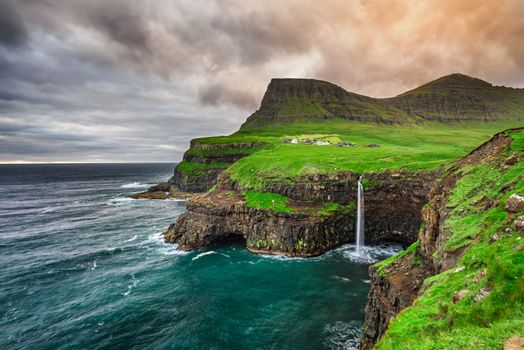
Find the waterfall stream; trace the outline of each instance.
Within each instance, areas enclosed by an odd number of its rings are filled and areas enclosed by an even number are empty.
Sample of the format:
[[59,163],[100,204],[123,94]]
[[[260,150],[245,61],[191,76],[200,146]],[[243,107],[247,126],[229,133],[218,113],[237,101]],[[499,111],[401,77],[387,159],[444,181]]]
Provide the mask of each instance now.
[[356,229],[355,234],[356,232],[356,248],[357,254],[360,253],[360,248],[364,246],[364,193],[363,186],[361,182],[362,176],[360,176],[358,181],[357,204],[357,212]]

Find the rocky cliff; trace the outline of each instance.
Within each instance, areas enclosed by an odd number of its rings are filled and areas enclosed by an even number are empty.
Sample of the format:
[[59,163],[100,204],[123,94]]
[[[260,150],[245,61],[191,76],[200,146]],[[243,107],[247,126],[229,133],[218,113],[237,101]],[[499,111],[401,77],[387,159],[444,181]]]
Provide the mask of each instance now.
[[[203,247],[232,236],[239,236],[245,239],[247,248],[253,251],[294,256],[309,256],[321,254],[339,245],[354,241],[354,227],[357,175],[352,173],[342,173],[305,175],[292,184],[276,182],[267,187],[266,193],[279,194],[289,200],[289,212],[281,212],[249,206],[243,194],[244,190],[240,185],[227,177],[227,173],[222,173],[219,178],[216,189],[209,193],[192,198],[187,203],[187,210],[168,230],[165,235],[166,241],[179,244],[180,249],[189,250]],[[432,174],[425,173],[385,172],[365,174],[366,200],[366,238],[368,242],[396,241],[408,244],[414,242],[422,219],[420,214],[423,205],[426,201]],[[326,203],[336,206],[337,210],[325,211]]]
[[[372,284],[366,309],[365,327],[361,340],[361,349],[370,349],[386,334],[381,344],[389,350],[395,336],[386,332],[390,323],[400,311],[410,306],[419,296],[429,294],[430,283],[424,283],[426,278],[448,271],[456,266],[458,261],[476,245],[489,245],[503,238],[520,240],[514,230],[520,230],[518,226],[518,212],[522,213],[524,208],[508,210],[508,203],[504,207],[504,202],[514,190],[518,192],[524,178],[519,162],[523,152],[519,141],[524,129],[517,129],[510,132],[499,133],[451,167],[442,178],[435,182],[429,194],[429,202],[423,211],[423,224],[418,234],[418,242],[397,256],[371,267],[370,272]],[[495,288],[493,280],[483,287],[482,281],[488,272],[488,263],[481,260],[481,255],[477,253],[473,271],[469,271],[472,278],[467,289],[455,290],[453,285],[448,292],[453,297],[447,300],[432,300],[431,303],[454,304],[467,296],[470,304],[476,304]],[[467,179],[475,170],[488,172],[477,179]],[[457,202],[452,196],[464,195],[471,203]],[[519,245],[514,251],[508,249],[510,258],[515,258]],[[485,225],[479,224],[483,214],[487,220]],[[466,269],[462,266],[453,271],[458,273]],[[440,310],[440,316],[436,315],[429,317],[445,317]],[[497,233],[491,237],[489,229]],[[495,221],[490,215],[498,216]],[[488,222],[495,227],[488,226]]]
[[245,240],[246,246],[249,250],[260,253],[277,254],[282,254],[290,256],[312,256],[321,254],[347,241],[352,238],[353,215],[345,215],[345,213],[334,213],[330,215],[319,215],[317,206],[293,202],[289,203],[289,207],[293,212],[289,213],[250,207],[246,203],[244,197],[234,192],[218,189],[208,194],[195,197],[189,200],[187,204],[187,212],[181,215],[176,222],[169,227],[165,234],[165,241],[179,244],[179,249],[190,250],[207,246],[228,239],[237,237]]
[[169,180],[150,187],[147,191],[131,195],[134,198],[165,199],[170,197],[177,198],[188,198],[198,193],[202,193],[207,191],[215,185],[219,174],[232,164],[240,159],[249,155],[265,147],[264,142],[247,142],[225,143],[217,143],[217,138],[212,138],[213,143],[207,143],[208,139],[195,139],[191,141],[189,150],[184,153],[182,162],[178,163],[174,169],[174,174]]

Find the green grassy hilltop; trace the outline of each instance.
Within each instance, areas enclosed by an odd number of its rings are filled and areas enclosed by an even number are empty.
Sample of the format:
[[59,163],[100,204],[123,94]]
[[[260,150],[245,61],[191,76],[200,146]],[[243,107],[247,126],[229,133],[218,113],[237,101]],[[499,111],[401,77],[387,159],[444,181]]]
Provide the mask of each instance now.
[[[353,171],[358,173],[391,169],[397,169],[417,171],[431,170],[449,161],[463,156],[498,131],[520,125],[518,121],[475,122],[471,123],[459,122],[448,124],[433,122],[401,124],[380,124],[341,120],[327,120],[323,122],[283,124],[254,130],[241,130],[229,136],[205,138],[193,140],[200,144],[229,144],[241,142],[263,142],[266,146],[251,150],[252,154],[235,162],[227,170],[230,177],[240,182],[247,189],[262,190],[269,181],[292,181],[303,174],[324,173],[339,171]],[[320,140],[331,139],[354,143],[356,147],[338,147],[334,144],[326,145],[283,143],[282,138],[301,138],[305,134],[307,138],[311,135]],[[193,166],[202,172],[216,164],[196,165],[184,161],[179,167],[186,168]],[[230,152],[228,148],[208,151],[207,154]],[[378,144],[380,147],[368,147],[369,144]]]
[[[493,86],[481,80],[458,74],[454,74],[439,79],[393,98],[377,99],[351,93],[335,85],[326,82],[308,79],[275,79],[270,83],[259,109],[249,117],[239,130],[231,135],[194,139],[191,144],[210,147],[193,147],[185,154],[193,160],[181,162],[177,167],[188,176],[203,176],[208,172],[226,168],[230,177],[239,182],[247,189],[263,190],[270,181],[292,181],[303,174],[326,173],[340,171],[366,172],[393,169],[416,171],[430,170],[466,154],[495,133],[505,129],[524,125],[524,90]],[[245,142],[253,142],[257,145],[242,149],[244,158],[230,163],[219,163],[212,161],[224,155],[239,153],[238,149],[227,146]],[[302,144],[302,139],[313,138],[328,145]],[[356,144],[355,146],[337,147],[340,142]],[[298,143],[284,142],[283,138],[296,139]],[[371,143],[379,147],[368,147]]]

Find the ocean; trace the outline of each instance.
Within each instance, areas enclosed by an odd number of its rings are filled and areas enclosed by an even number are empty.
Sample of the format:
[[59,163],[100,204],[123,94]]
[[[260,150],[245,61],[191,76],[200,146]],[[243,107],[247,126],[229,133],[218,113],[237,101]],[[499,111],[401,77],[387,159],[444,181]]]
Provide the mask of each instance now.
[[364,257],[356,256],[354,245],[347,245],[316,258],[291,258],[257,255],[249,252],[236,242],[187,253],[176,250],[176,245],[164,244],[161,233],[185,210],[185,201],[129,199],[127,195],[169,178],[174,164],[54,164],[50,165],[0,165],[0,349],[352,349],[356,348],[364,317],[364,310],[369,286],[368,264],[395,253],[401,247],[390,245],[366,247]]

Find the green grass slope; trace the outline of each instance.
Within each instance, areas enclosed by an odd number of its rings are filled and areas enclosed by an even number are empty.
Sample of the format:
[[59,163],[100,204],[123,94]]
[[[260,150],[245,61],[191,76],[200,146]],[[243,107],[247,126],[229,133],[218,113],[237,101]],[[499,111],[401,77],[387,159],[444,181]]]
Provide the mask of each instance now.
[[[524,245],[524,238],[514,229],[513,220],[524,212],[509,215],[504,208],[505,203],[513,192],[524,196],[524,163],[520,162],[505,170],[500,164],[491,162],[462,168],[463,177],[458,181],[446,205],[452,210],[443,225],[450,233],[446,248],[451,250],[467,245],[467,250],[457,263],[456,267],[428,279],[424,283],[424,291],[411,307],[404,310],[392,321],[386,334],[377,345],[377,349],[501,349],[504,341],[514,335],[524,336],[524,252],[517,247]],[[524,157],[524,132],[512,132],[512,146],[505,154],[518,153]],[[465,298],[453,303],[453,294],[461,290],[465,291]],[[475,300],[482,288],[492,291],[484,299]],[[486,208],[479,204],[490,200],[496,205]],[[498,240],[491,239],[496,233]]]
[[[375,171],[376,172],[393,169],[413,171],[428,171],[464,155],[489,138],[495,133],[510,127],[520,126],[518,121],[502,121],[490,123],[460,123],[448,124],[438,123],[410,124],[398,124],[392,125],[356,122],[340,120],[331,120],[320,123],[298,123],[287,125],[275,125],[267,128],[247,131],[242,130],[228,137],[221,137],[222,141],[243,140],[262,141],[267,143],[268,147],[236,162],[226,170],[231,178],[239,182],[244,189],[263,190],[270,182],[277,181],[293,182],[303,174],[315,174],[342,171],[352,171],[360,173]],[[357,147],[337,147],[333,145],[326,146],[285,143],[281,141],[282,137],[298,137],[302,135],[313,135],[318,138],[334,138],[349,142],[356,143]],[[368,144],[379,144],[381,147],[367,147]]]

